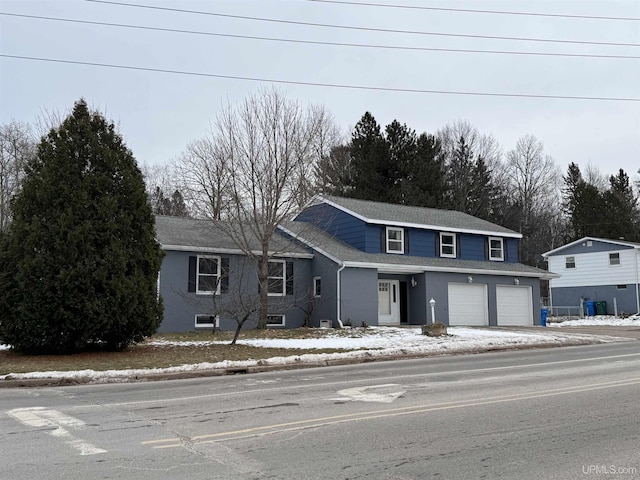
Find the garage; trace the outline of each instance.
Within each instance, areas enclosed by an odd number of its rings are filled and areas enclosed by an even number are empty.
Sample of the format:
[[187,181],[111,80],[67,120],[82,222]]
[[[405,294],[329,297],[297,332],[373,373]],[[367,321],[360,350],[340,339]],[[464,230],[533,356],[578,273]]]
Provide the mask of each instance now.
[[487,291],[487,286],[482,284],[470,284],[448,283],[449,326],[484,326],[488,325]]
[[530,286],[497,285],[496,290],[497,320],[497,325],[502,326],[529,326],[533,325],[532,292]]

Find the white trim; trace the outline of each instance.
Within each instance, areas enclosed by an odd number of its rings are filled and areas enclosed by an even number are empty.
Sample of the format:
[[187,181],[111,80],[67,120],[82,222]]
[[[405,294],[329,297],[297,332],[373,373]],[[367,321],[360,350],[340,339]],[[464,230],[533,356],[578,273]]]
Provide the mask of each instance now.
[[[313,297],[316,298],[320,298],[322,293],[321,288],[322,290],[321,281],[321,277],[319,276],[315,276],[317,277],[313,277],[313,281],[312,285],[313,291]],[[320,293],[317,293],[318,291],[317,285],[318,286],[320,287]]]
[[[445,232],[440,232],[439,235],[440,242],[439,243],[439,256],[443,258],[457,258],[457,237],[456,233],[447,231]],[[443,236],[450,236],[454,238],[452,244],[446,243],[448,244],[443,244]],[[451,254],[447,254],[443,253],[443,246],[452,247],[454,252]]]
[[[504,239],[500,237],[488,237],[488,252],[489,260],[492,261],[504,261],[505,256],[504,245]],[[499,241],[500,243],[500,255],[501,256],[497,257],[492,256],[492,249],[493,251],[491,244],[492,241]]]
[[[273,277],[268,274],[267,277],[267,296],[274,297],[282,297],[286,296],[286,290],[287,278],[286,271],[287,269],[286,260],[276,259],[271,259],[267,261],[269,264],[274,263],[278,263],[282,264],[282,277]],[[269,291],[269,278],[282,278],[282,292],[273,293]]]
[[[268,326],[282,327],[286,325],[286,315],[284,314],[268,314],[267,317],[267,322],[266,326],[270,327]],[[281,317],[283,322],[279,323],[268,323],[269,316],[270,317]]]
[[480,230],[452,227],[445,225],[435,225],[406,222],[402,222],[386,220],[372,219],[359,214],[345,207],[335,203],[325,198],[320,197],[320,203],[325,203],[332,206],[361,220],[371,224],[386,225],[408,228],[413,228],[433,230],[441,230],[445,229],[452,232],[459,233],[464,233],[486,235],[500,235],[504,237],[517,238],[522,238],[522,234],[515,232],[506,232],[486,230]]
[[[219,324],[220,318],[216,314],[216,316],[208,314],[196,314],[194,317],[194,328],[213,328],[215,325],[215,328],[219,328]],[[198,317],[213,317],[215,318],[214,323],[198,323]]]
[[[609,266],[612,267],[620,267],[621,265],[620,252],[609,252]],[[617,255],[617,263],[612,263],[612,255]]]
[[640,248],[640,244],[632,242],[623,241],[593,237],[584,237],[557,248],[549,251],[542,254],[543,257],[546,257],[554,255],[563,249],[577,245],[583,242],[594,241],[616,245],[626,246],[639,250]]
[[[382,273],[400,273],[409,274],[414,273],[439,272],[464,273],[512,276],[516,276],[547,279],[560,278],[560,275],[552,272],[546,272],[542,274],[534,272],[508,271],[500,271],[489,269],[472,269],[464,267],[441,267],[421,265],[408,265],[371,262],[347,261],[343,261],[321,248],[283,227],[279,226],[284,232],[297,239],[317,252],[335,263],[340,267],[337,275],[339,287],[340,272],[346,268],[368,268],[377,269]],[[339,317],[340,310],[338,308],[338,319]],[[338,294],[338,302],[340,302],[340,298]],[[430,257],[423,257],[426,259],[432,258]]]
[[[404,254],[405,230],[404,228],[394,227],[387,226],[385,230],[385,239],[386,253],[395,254]],[[400,232],[400,239],[390,239],[389,234],[391,232]],[[400,250],[394,250],[390,248],[390,243],[400,243]]]
[[[195,286],[195,293],[199,295],[219,295],[220,293],[221,281],[220,283],[221,273],[221,256],[203,255],[196,255],[196,269],[195,273],[196,277]],[[216,278],[216,290],[200,290],[200,259],[216,259],[217,273],[215,274],[202,274],[203,276],[212,277]]]
[[[161,245],[162,249],[168,251],[178,251],[197,252],[219,254],[227,254],[242,255],[247,256],[245,251],[238,249],[233,249],[212,247],[194,246],[172,245]],[[296,258],[305,258],[309,259],[313,258],[313,254],[307,253],[285,253],[279,252],[277,253],[272,251],[267,253],[269,257]],[[255,256],[262,256],[262,251],[255,250],[250,253]]]

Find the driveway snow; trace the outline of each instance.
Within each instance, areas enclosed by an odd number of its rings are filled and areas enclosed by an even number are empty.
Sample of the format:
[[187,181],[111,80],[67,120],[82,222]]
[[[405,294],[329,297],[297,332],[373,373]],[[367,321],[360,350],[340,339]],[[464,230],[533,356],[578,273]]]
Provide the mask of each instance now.
[[[0,380],[8,379],[81,379],[95,382],[126,381],[143,376],[222,369],[309,364],[327,364],[332,362],[377,357],[394,357],[472,352],[531,346],[552,346],[614,342],[628,340],[616,337],[572,334],[556,329],[541,328],[530,331],[506,330],[495,328],[481,328],[449,327],[447,337],[429,337],[421,334],[421,327],[371,327],[366,329],[358,329],[329,331],[325,338],[309,339],[266,339],[242,340],[238,342],[259,347],[302,349],[342,349],[351,351],[341,353],[292,355],[261,360],[233,361],[193,364],[165,368],[98,371],[93,370],[33,372],[0,376]],[[151,341],[151,345],[208,345],[223,342],[183,342]]]

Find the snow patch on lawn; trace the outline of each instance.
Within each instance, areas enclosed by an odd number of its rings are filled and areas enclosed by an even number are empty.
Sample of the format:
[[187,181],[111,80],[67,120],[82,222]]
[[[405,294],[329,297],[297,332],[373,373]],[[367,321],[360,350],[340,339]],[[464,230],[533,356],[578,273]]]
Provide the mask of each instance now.
[[[244,339],[237,343],[260,347],[299,349],[340,349],[349,351],[340,353],[291,355],[286,357],[277,357],[261,360],[232,361],[192,364],[163,368],[97,371],[93,370],[32,372],[19,374],[0,375],[0,379],[79,379],[90,378],[93,382],[108,381],[125,381],[146,375],[202,371],[206,370],[317,363],[323,364],[331,361],[377,357],[429,354],[443,354],[538,345],[567,345],[581,343],[604,343],[624,340],[616,337],[568,334],[543,328],[530,332],[480,328],[449,327],[447,337],[429,337],[421,334],[421,328],[372,327],[365,329],[333,330],[324,338],[294,339]],[[202,346],[228,342],[207,341],[193,342],[175,342],[155,340],[148,344],[162,346]]]
[[640,317],[636,315],[625,318],[620,318],[612,316],[606,316],[596,316],[586,317],[582,319],[569,320],[558,322],[553,320],[546,325],[553,327],[566,327],[573,326],[571,327],[588,326],[640,326]]

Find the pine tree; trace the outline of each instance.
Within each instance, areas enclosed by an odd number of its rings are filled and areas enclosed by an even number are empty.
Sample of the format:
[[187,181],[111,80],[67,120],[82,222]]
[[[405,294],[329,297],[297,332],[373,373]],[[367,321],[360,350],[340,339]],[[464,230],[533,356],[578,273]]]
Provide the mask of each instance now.
[[379,125],[371,113],[366,112],[361,119],[355,126],[350,145],[353,189],[348,192],[350,196],[366,200],[386,201],[389,182],[392,180],[387,177],[389,173],[389,156],[388,147]]
[[639,232],[639,227],[640,213],[638,207],[638,198],[634,193],[629,181],[629,177],[621,168],[616,176],[610,176],[610,187],[604,195],[604,200],[608,214],[607,218],[612,219],[608,227],[608,238],[623,238],[629,241],[638,241],[640,237]]
[[14,220],[2,241],[0,283],[1,324],[0,341],[26,353],[68,353],[80,351],[94,344],[118,351],[154,332],[161,322],[162,306],[157,294],[156,281],[163,253],[155,239],[154,220],[146,195],[144,180],[132,154],[116,131],[115,126],[98,113],[90,112],[84,99],[75,104],[72,115],[40,141],[35,158],[28,163],[22,189],[12,203]]

